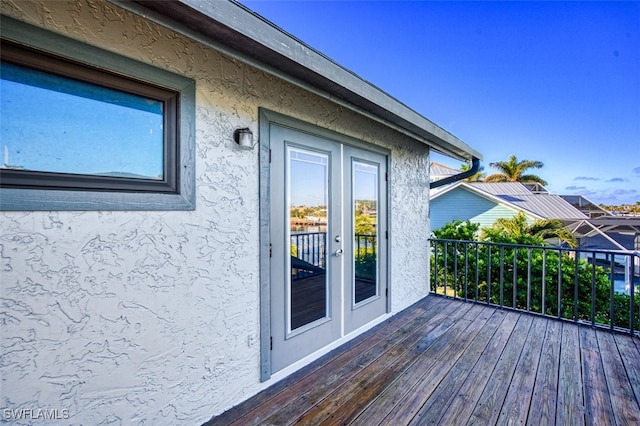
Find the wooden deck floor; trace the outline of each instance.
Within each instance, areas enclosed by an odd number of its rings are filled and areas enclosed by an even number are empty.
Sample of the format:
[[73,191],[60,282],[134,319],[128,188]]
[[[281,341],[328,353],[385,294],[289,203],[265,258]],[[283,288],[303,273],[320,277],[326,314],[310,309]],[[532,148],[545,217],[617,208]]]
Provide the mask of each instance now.
[[207,425],[288,424],[306,424],[405,425],[410,424],[459,425],[528,424],[533,425],[640,424],[640,339],[586,327],[449,299],[432,295],[389,320],[238,406],[211,420]]

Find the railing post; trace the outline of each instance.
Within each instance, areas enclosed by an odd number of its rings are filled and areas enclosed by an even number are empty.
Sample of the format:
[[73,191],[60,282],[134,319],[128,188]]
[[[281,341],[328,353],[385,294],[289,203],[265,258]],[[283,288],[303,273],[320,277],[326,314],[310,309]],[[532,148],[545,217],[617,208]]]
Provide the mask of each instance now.
[[546,249],[542,249],[543,262],[542,269],[542,275],[541,304],[541,314],[546,315],[546,265],[547,251]]
[[454,244],[453,252],[454,258],[454,264],[453,269],[454,267],[453,280],[453,288],[454,298],[457,298],[458,284],[458,243],[457,240]]
[[563,318],[562,317],[562,250],[559,250],[558,253],[558,299],[557,314],[559,319]]
[[499,248],[499,253],[500,273],[499,277],[500,293],[500,307],[504,306],[503,300],[504,292],[504,246],[501,245]]
[[468,298],[468,248],[469,242],[465,242],[464,247],[464,258],[465,262],[464,269],[464,298],[466,302]]
[[610,311],[609,315],[610,319],[610,330],[614,330],[615,299],[614,292],[615,291],[614,286],[614,282],[615,274],[614,270],[615,266],[614,256],[607,254],[605,258],[610,258],[610,272],[609,276],[610,288]]
[[447,276],[448,278],[447,258],[448,250],[447,245],[447,241],[444,242],[443,253],[443,269],[444,289],[444,295],[447,296],[447,283],[448,281]]
[[530,307],[531,287],[531,275],[532,273],[531,268],[532,252],[532,248],[528,248],[527,272],[527,312],[530,312],[531,306]]
[[431,281],[433,282],[434,292],[438,293],[437,292],[438,286],[438,241],[431,240],[432,248],[434,255],[434,276]]
[[591,318],[592,326],[595,326],[595,316],[596,294],[596,262],[595,253],[592,253],[592,272],[591,295]]
[[635,277],[634,273],[635,255],[628,255],[630,258],[629,266],[630,288],[630,302],[629,325],[630,335],[634,336],[635,322]]
[[517,254],[518,250],[514,246],[513,251],[514,258],[513,263],[513,275],[512,296],[512,306],[515,310],[517,307]]
[[491,262],[491,245],[488,245],[487,248],[487,304],[491,304],[491,271],[492,267]]
[[577,252],[574,251],[574,298],[573,303],[574,321],[577,322],[578,320],[578,306],[579,284],[579,261],[578,257]]
[[475,263],[476,267],[475,280],[475,301],[478,302],[479,296],[478,292],[479,282],[479,244],[475,242]]

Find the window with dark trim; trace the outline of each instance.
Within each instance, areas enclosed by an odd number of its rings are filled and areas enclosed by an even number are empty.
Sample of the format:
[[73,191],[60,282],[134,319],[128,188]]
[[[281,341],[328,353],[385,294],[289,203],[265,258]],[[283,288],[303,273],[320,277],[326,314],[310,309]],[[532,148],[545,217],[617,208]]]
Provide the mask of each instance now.
[[0,108],[2,112],[0,139],[4,157],[0,170],[1,187],[67,189],[169,192],[177,192],[177,109],[179,93],[23,48],[11,43],[2,42],[2,69],[0,81]]
[[[195,83],[190,79],[33,27],[31,31],[24,31],[25,24],[2,17],[3,37],[1,41],[0,100],[0,210],[98,210],[177,210],[194,208],[193,151],[194,139]],[[7,32],[20,35],[11,40],[4,39]],[[68,51],[56,52],[56,46],[70,46]]]

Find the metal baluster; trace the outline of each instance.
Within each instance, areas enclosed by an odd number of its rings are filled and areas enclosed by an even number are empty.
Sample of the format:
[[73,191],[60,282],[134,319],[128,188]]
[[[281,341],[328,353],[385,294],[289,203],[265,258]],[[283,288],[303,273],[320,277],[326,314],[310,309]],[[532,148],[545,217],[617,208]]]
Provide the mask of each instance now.
[[527,272],[527,297],[526,295],[527,301],[527,312],[530,312],[531,308],[530,300],[531,294],[531,277],[532,273],[531,269],[532,267],[531,263],[532,259],[532,249],[528,248]]
[[465,262],[464,271],[464,298],[466,302],[468,299],[468,248],[469,242],[465,242],[464,245],[464,258]]
[[577,252],[574,251],[574,294],[573,307],[574,317],[574,321],[578,322],[578,306],[579,284],[579,261]]
[[453,274],[453,288],[454,298],[457,298],[458,280],[458,242],[456,241],[454,242],[453,253],[454,257]]
[[447,280],[448,275],[447,260],[447,256],[448,252],[447,247],[447,241],[444,242],[443,262],[443,266],[444,276],[443,275],[444,281],[444,294],[446,297],[447,293],[447,286],[448,278]]
[[631,282],[630,283],[630,304],[629,323],[629,327],[630,335],[634,335],[635,323],[635,284],[634,267],[635,259],[630,255],[626,255],[630,258],[629,267],[629,274]]
[[547,251],[546,249],[542,249],[543,262],[542,269],[542,275],[541,306],[541,312],[543,315],[547,315],[546,312],[546,257]]
[[500,273],[499,277],[500,293],[500,307],[504,306],[503,300],[504,292],[504,247],[502,244],[499,248],[499,253]]
[[596,294],[596,266],[595,251],[592,255],[592,271],[591,294],[591,320],[592,326],[595,326],[595,316]]
[[558,299],[557,314],[559,319],[563,318],[562,317],[562,250],[559,250],[558,253]]
[[487,245],[487,304],[491,304],[491,271],[492,267],[491,262],[491,245]]
[[610,259],[610,330],[614,329],[615,300],[614,291],[615,293],[614,286],[614,280],[615,278],[614,273],[614,269],[615,265],[614,256],[607,254],[605,259]]
[[479,284],[479,243],[475,243],[475,263],[476,267],[475,280],[475,301],[478,302],[479,298],[478,290]]

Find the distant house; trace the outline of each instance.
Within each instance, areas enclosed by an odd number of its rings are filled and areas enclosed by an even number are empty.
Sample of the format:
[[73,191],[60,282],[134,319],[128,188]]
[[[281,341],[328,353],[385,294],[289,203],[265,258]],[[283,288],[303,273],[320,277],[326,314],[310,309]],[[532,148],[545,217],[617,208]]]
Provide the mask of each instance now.
[[[236,2],[189,0],[146,1],[92,0],[44,1],[0,1],[2,49],[2,143],[6,165],[0,168],[0,232],[2,320],[1,397],[5,418],[23,410],[50,409],[66,424],[200,424],[248,398],[425,297],[429,292],[429,160],[432,149],[461,161],[479,158],[479,153],[421,115]],[[354,204],[367,204],[372,229],[355,244]],[[307,206],[317,230],[294,230],[293,209]],[[360,277],[354,260],[366,258],[366,277]]]
[[478,223],[483,227],[491,226],[498,218],[511,218],[521,211],[526,215],[528,221],[532,224],[535,220],[548,219],[558,219],[566,223],[588,218],[584,214],[569,204],[560,196],[541,191],[533,192],[526,186],[518,182],[500,183],[473,183],[461,181],[432,190],[430,211],[431,225],[432,229],[437,229],[454,220],[469,220],[473,223]]
[[611,213],[593,202],[586,197],[581,195],[561,195],[562,198],[569,203],[582,212],[590,218],[595,218],[605,216],[611,216]]
[[607,250],[640,251],[640,217],[628,217],[606,216],[604,216],[580,220],[569,224],[568,228],[578,239],[580,244],[580,248],[587,249]]
[[[520,211],[524,213],[530,223],[543,219],[557,219],[562,221],[578,240],[579,249],[640,251],[640,218],[631,216],[614,216],[584,196],[578,195],[551,195],[546,188],[537,183],[527,184],[514,182],[508,183],[486,183],[461,181],[434,189],[431,193],[431,229],[438,229],[453,220],[469,220],[474,223],[478,223],[483,227],[490,226],[499,218],[511,218]],[[432,161],[430,181],[435,181],[457,175],[461,171]]]

